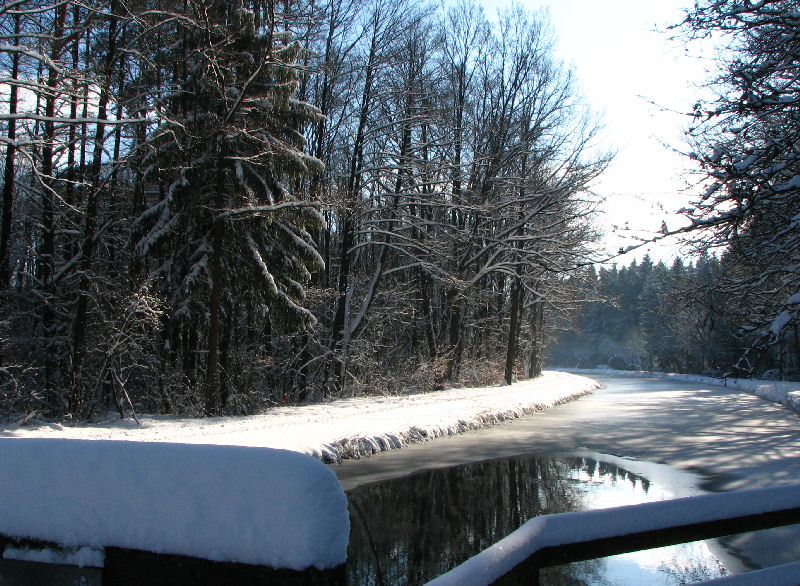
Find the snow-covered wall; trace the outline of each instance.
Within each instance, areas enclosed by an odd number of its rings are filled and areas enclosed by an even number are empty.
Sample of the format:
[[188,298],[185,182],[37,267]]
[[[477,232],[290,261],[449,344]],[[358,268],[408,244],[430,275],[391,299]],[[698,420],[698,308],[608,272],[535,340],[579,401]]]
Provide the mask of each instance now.
[[31,538],[55,542],[68,547],[118,547],[298,570],[313,566],[321,570],[335,567],[345,562],[350,527],[346,498],[334,473],[317,459],[295,452],[265,448],[110,441],[89,441],[58,439],[0,439],[0,534],[15,538]]
[[730,387],[754,394],[767,400],[784,405],[800,413],[800,382],[787,382],[737,378],[720,378],[689,374],[680,374],[655,371],[625,371],[609,369],[565,369],[566,372],[581,374],[595,374],[621,376],[630,376],[646,378],[658,378]]

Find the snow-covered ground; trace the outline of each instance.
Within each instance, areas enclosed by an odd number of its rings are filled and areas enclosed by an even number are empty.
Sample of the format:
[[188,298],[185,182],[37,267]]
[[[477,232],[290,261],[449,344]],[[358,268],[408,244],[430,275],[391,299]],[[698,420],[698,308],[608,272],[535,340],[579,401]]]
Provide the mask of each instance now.
[[681,374],[652,371],[626,371],[610,369],[565,369],[558,371],[580,374],[593,374],[650,378],[658,378],[704,384],[710,384],[738,389],[753,394],[770,401],[784,405],[800,413],[800,382],[787,382],[734,378],[720,378],[689,374]]
[[[357,457],[440,436],[483,427],[555,406],[592,392],[600,385],[595,381],[573,373],[549,371],[537,379],[508,386],[450,390],[420,395],[347,399],[319,405],[277,408],[256,417],[192,419],[163,416],[141,416],[139,425],[130,420],[109,419],[106,423],[87,425],[35,424],[7,426],[0,430],[0,469],[20,471],[0,477],[0,534],[36,536],[73,546],[77,559],[93,559],[95,550],[83,547],[113,543],[128,547],[287,567],[328,566],[341,562],[342,543],[347,543],[347,521],[333,520],[329,534],[314,545],[298,548],[305,555],[293,558],[281,547],[290,544],[328,513],[309,511],[306,503],[320,482],[324,488],[320,507],[341,511],[341,486],[329,489],[332,471],[307,455],[328,462]],[[727,379],[727,384],[797,408],[800,385]],[[245,539],[225,531],[224,519],[238,519],[235,525],[265,517],[279,520],[265,526],[267,534],[254,533]],[[643,376],[721,384],[719,379],[650,373],[631,373],[603,370],[599,374]],[[27,552],[7,547],[3,557],[29,559],[53,557],[47,552]],[[283,453],[274,447],[303,453],[303,463],[280,464]],[[203,511],[213,509],[214,524],[223,524],[219,532],[203,530]],[[155,534],[154,543],[145,543],[160,522],[172,530]],[[276,489],[271,483],[285,471],[289,480]],[[220,499],[217,489],[233,487],[233,494]],[[140,521],[135,521],[147,507],[155,507]],[[85,511],[87,502],[93,502],[93,510]],[[77,493],[83,500],[71,500]]]
[[140,426],[131,420],[112,419],[102,424],[68,426],[54,423],[39,425],[12,425],[0,430],[0,437],[35,438],[55,438],[230,445],[286,449],[312,455],[326,462],[334,462],[401,447],[407,444],[487,426],[546,409],[590,393],[600,386],[596,381],[578,375],[560,372],[545,372],[541,377],[507,386],[453,389],[424,394],[346,399],[315,405],[275,408],[262,415],[243,417],[192,419],[167,416],[139,416]]

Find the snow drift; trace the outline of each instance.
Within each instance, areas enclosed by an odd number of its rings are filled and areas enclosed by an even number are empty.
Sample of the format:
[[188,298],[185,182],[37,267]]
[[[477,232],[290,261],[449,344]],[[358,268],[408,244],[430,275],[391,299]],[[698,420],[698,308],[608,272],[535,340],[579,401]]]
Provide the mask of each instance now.
[[345,563],[349,533],[349,520],[346,498],[334,473],[318,460],[299,453],[273,449],[225,446],[53,439],[0,439],[0,534],[15,538],[30,538],[54,542],[70,548],[108,546],[297,570],[313,566],[323,571]]

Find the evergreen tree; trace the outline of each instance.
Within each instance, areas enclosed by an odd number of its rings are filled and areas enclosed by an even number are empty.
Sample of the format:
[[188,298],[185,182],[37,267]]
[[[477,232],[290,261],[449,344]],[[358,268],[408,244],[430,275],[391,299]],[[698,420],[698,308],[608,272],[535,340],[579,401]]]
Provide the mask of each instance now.
[[[158,55],[162,65],[181,64],[173,73],[176,90],[158,111],[161,122],[149,138],[152,149],[144,161],[150,168],[144,179],[164,187],[136,222],[137,253],[158,263],[156,271],[173,308],[169,324],[172,340],[182,336],[185,352],[194,353],[203,342],[206,350],[204,403],[206,414],[216,412],[218,400],[225,404],[228,396],[219,392],[219,354],[223,323],[243,300],[250,300],[254,309],[263,304],[269,314],[266,318],[290,330],[309,326],[315,318],[304,305],[304,286],[324,264],[309,234],[325,225],[321,215],[310,203],[292,194],[306,175],[322,170],[321,162],[303,152],[305,125],[319,120],[317,109],[293,97],[299,86],[296,62],[301,46],[282,28],[272,2],[232,8],[228,2],[189,2],[187,18],[180,20],[176,42]],[[195,327],[207,335],[205,340],[194,338]]]

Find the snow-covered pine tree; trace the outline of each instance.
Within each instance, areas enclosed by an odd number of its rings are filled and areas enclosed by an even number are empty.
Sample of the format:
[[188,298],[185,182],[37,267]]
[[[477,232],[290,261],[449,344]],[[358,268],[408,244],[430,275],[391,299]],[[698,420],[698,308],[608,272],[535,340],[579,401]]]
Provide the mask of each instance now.
[[304,306],[304,286],[323,263],[309,232],[324,225],[322,217],[311,203],[291,193],[290,188],[301,185],[303,177],[321,170],[321,162],[304,152],[303,125],[319,120],[319,110],[292,97],[298,86],[297,58],[302,46],[293,41],[286,25],[289,14],[278,14],[272,1],[233,4],[219,0],[189,0],[176,24],[174,42],[157,55],[172,84],[157,112],[159,123],[151,134],[146,177],[155,192],[135,226],[135,251],[158,264],[157,272],[171,303],[170,339],[182,343],[184,362],[194,367],[191,356],[205,349],[204,398],[205,413],[212,414],[227,401],[219,381],[220,324],[240,300],[248,300],[254,310],[266,309],[270,320],[285,330],[300,329],[315,320]]

